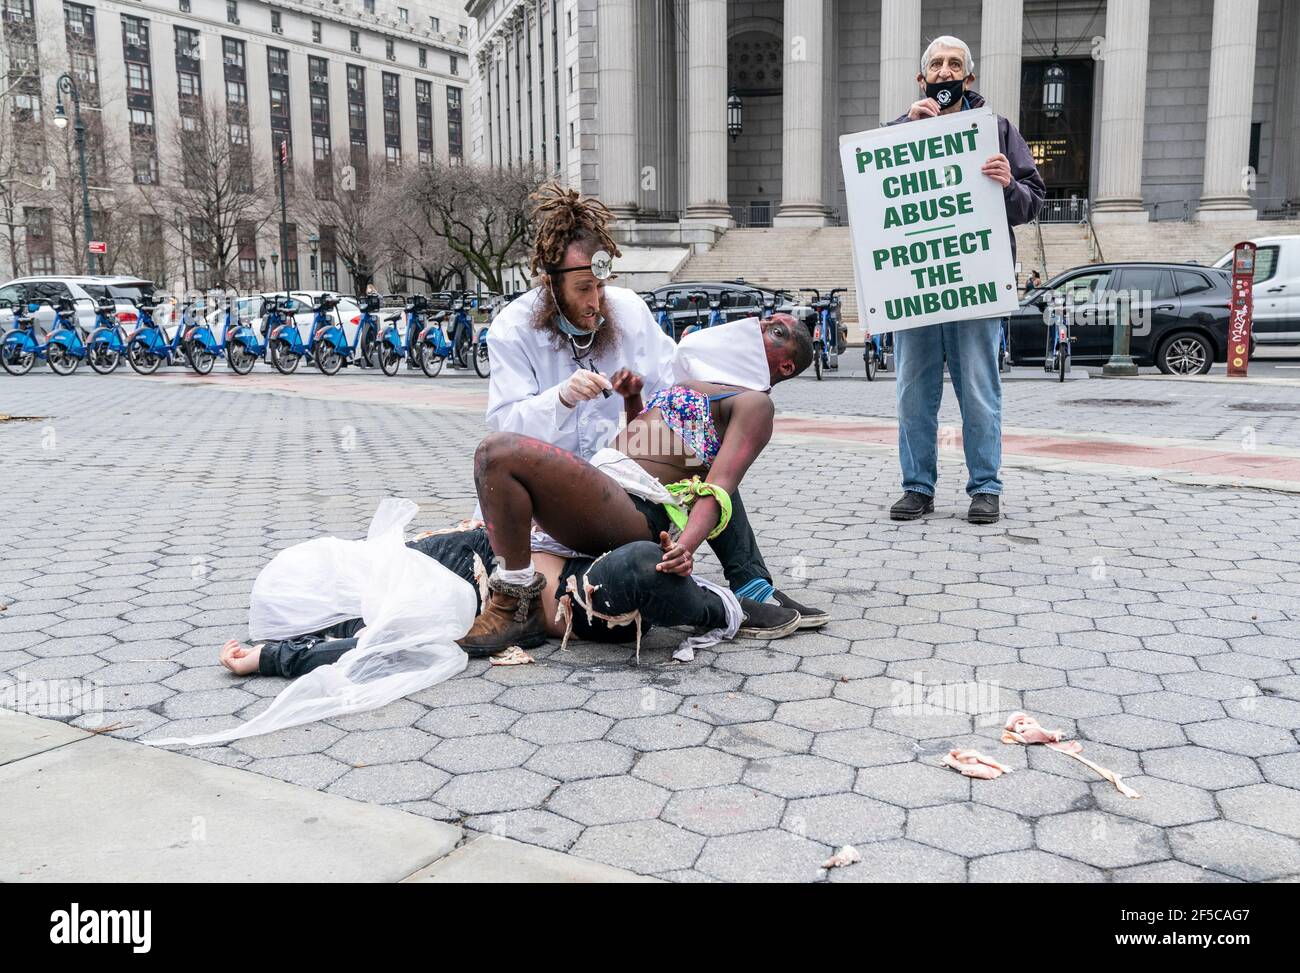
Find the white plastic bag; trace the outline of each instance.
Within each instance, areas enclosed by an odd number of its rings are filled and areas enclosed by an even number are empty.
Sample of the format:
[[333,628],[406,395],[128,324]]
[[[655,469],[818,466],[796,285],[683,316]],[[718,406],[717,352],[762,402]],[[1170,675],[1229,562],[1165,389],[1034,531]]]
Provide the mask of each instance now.
[[255,579],[250,610],[250,636],[255,640],[292,638],[350,618],[362,617],[365,623],[357,645],[334,662],[295,679],[264,712],[241,726],[202,736],[141,741],[159,745],[209,745],[375,708],[445,680],[465,668],[468,658],[454,641],[467,633],[478,609],[473,586],[431,558],[405,546],[402,533],[419,508],[411,500],[390,498],[380,502],[364,542],[325,538],[305,542],[280,552]]

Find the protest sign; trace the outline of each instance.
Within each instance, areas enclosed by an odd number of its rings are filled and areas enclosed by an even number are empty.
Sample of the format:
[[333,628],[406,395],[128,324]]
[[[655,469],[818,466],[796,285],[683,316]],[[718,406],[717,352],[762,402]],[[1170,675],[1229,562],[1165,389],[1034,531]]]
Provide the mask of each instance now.
[[974,109],[840,137],[840,143],[860,314],[870,334],[901,331],[934,323],[1003,316],[1019,306],[1002,185],[981,173],[983,162],[999,152],[997,117],[990,109]]

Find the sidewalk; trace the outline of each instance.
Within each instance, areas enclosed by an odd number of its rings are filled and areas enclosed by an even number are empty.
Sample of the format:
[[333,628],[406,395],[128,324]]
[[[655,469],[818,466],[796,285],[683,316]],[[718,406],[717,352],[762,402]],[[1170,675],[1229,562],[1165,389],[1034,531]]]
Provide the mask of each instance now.
[[87,732],[56,721],[0,709],[0,882],[595,882],[654,881],[612,867],[492,835],[479,834],[396,809],[356,801],[180,754]]

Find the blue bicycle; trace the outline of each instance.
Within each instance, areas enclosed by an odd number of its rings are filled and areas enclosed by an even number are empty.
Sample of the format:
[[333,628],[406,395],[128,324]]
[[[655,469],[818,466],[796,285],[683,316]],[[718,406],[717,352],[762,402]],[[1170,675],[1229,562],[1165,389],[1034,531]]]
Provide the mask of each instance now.
[[465,292],[454,294],[450,313],[451,327],[450,339],[452,350],[448,367],[465,369],[469,368],[470,349],[474,339],[473,320],[469,310],[477,307],[477,301]]
[[[725,323],[725,317],[721,311],[722,295],[720,291],[711,295],[705,291],[696,291],[688,294],[688,301],[696,312],[696,321],[682,332],[681,339],[699,330],[703,327],[707,328]],[[707,303],[709,310],[707,321],[704,325],[699,324],[700,318],[701,305]]]
[[87,359],[93,370],[100,374],[110,374],[118,368],[126,351],[127,339],[117,317],[116,304],[112,299],[105,298],[96,303],[95,326],[87,341],[88,354]]
[[1064,382],[1070,369],[1072,337],[1070,331],[1069,312],[1064,305],[1064,301],[1060,300],[1052,306],[1047,339],[1048,351],[1044,363],[1045,372],[1057,371],[1058,382]]
[[[266,336],[268,358],[277,371],[285,375],[293,374],[303,359],[314,362],[319,336],[334,324],[328,313],[338,306],[339,297],[326,294],[317,297],[313,305],[313,318],[305,343],[295,317],[299,304],[291,298],[270,298],[264,306],[264,332]],[[338,359],[325,362],[327,367],[332,366],[332,371],[321,370],[328,374],[335,374],[342,365],[342,359],[326,350],[326,357]]]
[[[377,294],[368,294],[356,298],[361,314],[353,342],[349,344],[342,322],[335,313],[333,321],[328,315],[338,307],[339,299],[336,295],[322,295],[313,306],[314,313],[312,343],[314,363],[323,374],[335,375],[345,364],[368,368],[378,354],[378,341],[381,325],[377,312],[381,310],[383,298]],[[385,374],[395,374],[397,365],[395,361],[392,371]]]
[[214,334],[204,313],[206,308],[202,300],[189,305],[182,318],[183,333],[182,344],[191,367],[200,375],[210,374],[218,357],[225,357],[228,365],[236,374],[247,374],[252,370],[257,356],[255,348],[250,347],[246,339],[239,336],[239,328],[230,304],[222,315],[222,322],[219,328],[220,341]]
[[76,371],[82,359],[86,357],[85,347],[75,326],[75,307],[70,300],[65,299],[55,308],[56,316],[53,326],[42,341],[36,332],[38,303],[27,303],[24,310],[14,310],[14,327],[5,336],[0,349],[0,364],[9,374],[20,375],[28,373],[37,360],[44,360],[56,374],[69,375]]
[[864,359],[865,373],[867,381],[873,381],[878,371],[883,370],[888,371],[892,367],[893,357],[893,333],[883,333],[881,334],[868,334],[864,343]]
[[821,381],[824,370],[838,369],[838,357],[845,349],[845,341],[839,326],[839,312],[840,302],[836,295],[846,292],[847,288],[836,288],[831,291],[827,298],[823,299],[816,288],[800,288],[799,293],[809,292],[815,295],[810,304],[815,314],[812,337],[814,345],[814,363],[816,378]]
[[669,337],[675,340],[674,327],[669,308],[675,295],[680,294],[679,290],[670,290],[662,298],[653,292],[646,292],[641,295],[645,301],[657,325]]
[[127,340],[126,353],[127,360],[133,370],[142,375],[154,374],[163,364],[188,363],[185,350],[181,345],[182,331],[178,321],[170,339],[166,336],[165,329],[158,324],[156,319],[160,311],[165,310],[166,305],[158,304],[153,307],[139,306],[139,325]]
[[[221,328],[225,342],[227,363],[231,370],[241,375],[250,373],[259,358],[265,360],[268,354],[269,343],[259,337],[251,322],[238,311],[235,300],[227,299],[221,314]],[[283,316],[279,310],[279,303],[274,297],[263,301],[264,326],[263,335],[270,327],[283,323]]]

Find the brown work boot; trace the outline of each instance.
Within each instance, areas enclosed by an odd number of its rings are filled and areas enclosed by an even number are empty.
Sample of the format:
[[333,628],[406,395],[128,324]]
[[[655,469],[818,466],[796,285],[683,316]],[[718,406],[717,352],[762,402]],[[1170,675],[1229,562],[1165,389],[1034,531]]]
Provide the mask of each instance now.
[[524,648],[536,647],[546,641],[547,635],[541,604],[541,595],[545,587],[545,577],[538,572],[528,585],[517,585],[502,581],[495,572],[488,579],[489,592],[480,612],[469,632],[457,642],[469,656],[487,656],[512,646]]

